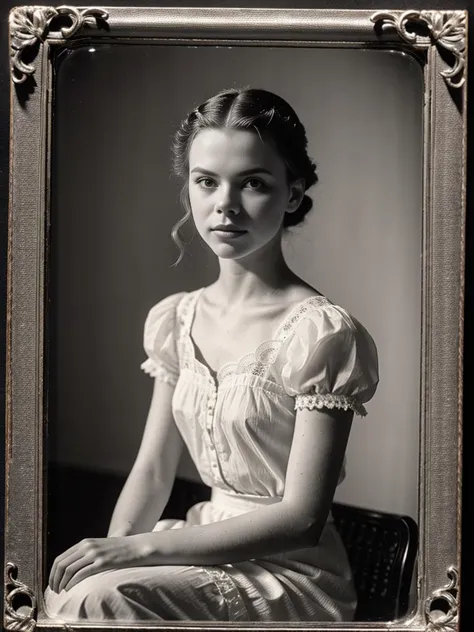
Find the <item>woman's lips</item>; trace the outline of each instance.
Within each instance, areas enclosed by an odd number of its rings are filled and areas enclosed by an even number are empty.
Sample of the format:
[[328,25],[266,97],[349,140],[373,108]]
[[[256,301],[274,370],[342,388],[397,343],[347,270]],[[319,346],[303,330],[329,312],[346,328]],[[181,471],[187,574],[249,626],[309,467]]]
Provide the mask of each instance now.
[[217,227],[211,230],[220,237],[235,238],[241,236],[248,231],[234,227],[228,226],[220,226],[222,227]]

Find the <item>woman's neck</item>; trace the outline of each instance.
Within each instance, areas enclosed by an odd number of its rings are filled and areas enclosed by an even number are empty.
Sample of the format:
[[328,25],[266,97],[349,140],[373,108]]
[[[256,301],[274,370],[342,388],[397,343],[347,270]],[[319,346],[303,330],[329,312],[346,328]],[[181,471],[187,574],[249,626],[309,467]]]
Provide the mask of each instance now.
[[266,299],[271,302],[273,297],[285,289],[297,279],[296,275],[290,270],[283,256],[280,241],[243,259],[220,259],[220,273],[218,279],[213,286],[213,294],[219,302],[225,301],[226,305],[241,305],[255,302],[262,303]]

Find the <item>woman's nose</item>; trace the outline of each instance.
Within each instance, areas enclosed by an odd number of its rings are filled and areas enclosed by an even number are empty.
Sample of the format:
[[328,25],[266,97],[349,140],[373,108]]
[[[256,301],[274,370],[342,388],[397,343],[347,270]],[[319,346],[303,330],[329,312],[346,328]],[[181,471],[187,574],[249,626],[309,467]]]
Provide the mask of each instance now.
[[231,205],[233,206],[220,205],[217,209],[218,214],[222,214],[227,217],[228,216],[233,216],[238,215],[240,211],[239,210],[237,206]]
[[226,216],[229,215],[235,215],[239,214],[240,210],[240,202],[236,195],[232,193],[229,189],[225,191],[221,191],[221,195],[216,205],[217,212]]

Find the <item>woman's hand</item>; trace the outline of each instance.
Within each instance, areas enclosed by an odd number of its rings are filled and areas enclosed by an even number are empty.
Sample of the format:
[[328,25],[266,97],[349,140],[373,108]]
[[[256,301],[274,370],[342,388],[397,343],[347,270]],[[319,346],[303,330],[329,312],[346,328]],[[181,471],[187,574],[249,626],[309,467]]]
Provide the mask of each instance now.
[[143,557],[141,553],[140,540],[136,535],[126,537],[90,538],[81,541],[56,558],[52,567],[49,579],[49,588],[58,594],[63,589],[68,590],[82,580],[90,576],[106,570],[143,565]]

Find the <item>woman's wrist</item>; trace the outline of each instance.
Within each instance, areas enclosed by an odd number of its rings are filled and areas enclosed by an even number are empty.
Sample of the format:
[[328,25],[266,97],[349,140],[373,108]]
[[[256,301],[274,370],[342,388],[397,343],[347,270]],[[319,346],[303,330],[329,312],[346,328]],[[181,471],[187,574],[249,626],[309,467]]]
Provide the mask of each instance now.
[[146,533],[131,535],[128,538],[130,544],[133,548],[134,553],[134,557],[136,557],[137,564],[141,566],[152,565],[158,565],[160,561],[159,537],[157,533],[152,532],[150,533]]
[[107,535],[108,538],[115,537],[123,537],[135,535],[133,527],[131,523],[116,525],[110,525]]
[[109,531],[107,535],[108,538],[121,537],[125,537],[129,536],[134,535],[131,529],[117,529],[113,531]]

